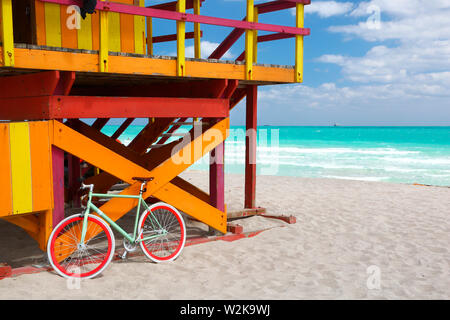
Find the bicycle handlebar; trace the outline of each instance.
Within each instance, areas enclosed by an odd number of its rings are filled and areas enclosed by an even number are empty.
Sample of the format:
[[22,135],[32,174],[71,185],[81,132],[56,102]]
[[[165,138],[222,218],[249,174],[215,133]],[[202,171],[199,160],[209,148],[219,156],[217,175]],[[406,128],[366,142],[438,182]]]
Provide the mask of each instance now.
[[90,192],[92,192],[94,187],[94,184],[86,185],[83,183],[81,183],[81,187],[80,190],[89,189],[90,189]]

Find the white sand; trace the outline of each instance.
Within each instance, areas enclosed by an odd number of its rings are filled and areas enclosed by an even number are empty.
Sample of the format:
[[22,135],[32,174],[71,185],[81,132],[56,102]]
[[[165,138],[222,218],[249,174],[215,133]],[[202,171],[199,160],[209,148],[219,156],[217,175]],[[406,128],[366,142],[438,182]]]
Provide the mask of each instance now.
[[[296,215],[298,224],[287,225],[280,221],[256,217],[240,220],[246,231],[278,225],[286,226],[266,231],[255,237],[232,242],[221,241],[186,247],[180,258],[168,264],[154,264],[141,257],[132,258],[127,261],[114,261],[99,278],[81,281],[80,289],[68,289],[67,281],[53,273],[41,273],[0,280],[0,299],[91,299],[351,299],[450,299],[450,189],[446,188],[341,180],[259,176],[257,183],[257,203],[273,214]],[[0,262],[5,261],[16,267],[28,262],[31,258],[42,256],[34,243],[24,232],[0,221]],[[240,210],[243,204],[243,175],[228,175],[226,181],[226,198],[229,211]],[[182,175],[206,191],[208,182],[206,173],[190,171]],[[372,269],[366,269],[374,265],[380,272],[380,289],[367,289],[368,278],[373,279]]]

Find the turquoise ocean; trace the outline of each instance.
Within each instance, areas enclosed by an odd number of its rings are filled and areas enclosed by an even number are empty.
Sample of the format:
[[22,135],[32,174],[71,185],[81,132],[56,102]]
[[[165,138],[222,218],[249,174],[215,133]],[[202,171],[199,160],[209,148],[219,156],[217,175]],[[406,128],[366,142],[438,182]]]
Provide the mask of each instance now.
[[[263,126],[258,128],[257,173],[268,175],[328,178],[405,183],[416,183],[443,186],[450,186],[450,127],[309,127],[287,126]],[[230,135],[225,145],[225,170],[229,173],[244,173],[245,149],[245,126],[231,126]],[[125,145],[138,133],[143,126],[130,126],[119,138]],[[209,158],[205,157],[189,168],[199,170],[207,170]],[[102,129],[105,134],[110,135],[119,127],[110,125]],[[186,127],[179,131],[187,131]]]

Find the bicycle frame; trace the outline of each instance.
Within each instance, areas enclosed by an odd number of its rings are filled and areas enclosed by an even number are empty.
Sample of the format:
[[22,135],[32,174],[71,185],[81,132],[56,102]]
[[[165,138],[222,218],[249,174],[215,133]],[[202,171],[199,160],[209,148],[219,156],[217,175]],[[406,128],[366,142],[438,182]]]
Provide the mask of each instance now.
[[[139,222],[141,203],[147,211],[151,209],[144,200],[142,196],[144,187],[146,183],[142,183],[140,189],[139,196],[131,195],[109,194],[93,193],[93,185],[89,185],[90,191],[89,190],[88,200],[84,216],[81,239],[80,240],[80,244],[84,243],[85,238],[87,230],[87,221],[91,211],[94,211],[109,224],[129,241],[132,243],[137,243],[145,241],[159,237],[167,233],[164,231],[160,234],[147,237],[140,239],[141,234],[137,235],[138,227],[138,220]],[[116,223],[103,212],[96,206],[92,202],[92,197],[107,198],[116,198],[137,199],[138,201],[135,222],[134,226],[133,237],[132,237]],[[162,229],[162,228],[157,219],[156,219],[151,215],[149,216],[152,217],[152,223],[156,223],[158,227]]]

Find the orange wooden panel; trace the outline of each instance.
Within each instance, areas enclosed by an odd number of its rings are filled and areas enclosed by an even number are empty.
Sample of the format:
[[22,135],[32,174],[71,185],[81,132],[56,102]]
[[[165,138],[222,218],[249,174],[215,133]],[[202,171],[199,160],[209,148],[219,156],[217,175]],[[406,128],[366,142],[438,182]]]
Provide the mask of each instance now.
[[38,240],[39,247],[41,250],[46,251],[47,247],[47,243],[49,238],[52,231],[52,210],[48,210],[39,213],[39,230],[38,237],[37,242]]
[[36,37],[36,41],[37,45],[46,45],[46,38],[45,19],[45,15],[44,2],[38,1],[40,0],[35,0],[34,9],[35,7],[35,17]]
[[98,72],[98,55],[83,53],[73,53],[53,51],[34,50],[15,48],[16,68],[23,68],[49,70],[74,71]]
[[0,123],[0,186],[2,186],[2,189],[0,193],[0,216],[4,216],[12,214],[12,195],[11,176],[10,153],[9,125],[5,123]]
[[98,11],[97,14],[95,14],[91,15],[92,29],[92,49],[95,50],[99,50],[99,34],[100,30],[99,26],[100,20],[99,22],[100,17],[100,13]]
[[23,229],[32,237],[36,240],[39,232],[39,221],[37,217],[33,215],[20,215],[16,216],[12,216],[6,217],[4,219],[9,222],[13,224],[18,226]]
[[[120,24],[121,52],[134,53],[134,15],[120,14]],[[114,2],[118,2],[131,5],[134,3],[134,0],[117,0]]]
[[[86,72],[98,72],[98,55],[86,53],[58,52],[59,51],[26,49],[15,48],[15,66],[18,68],[23,68],[47,70],[64,70]],[[176,76],[176,60],[140,58],[135,57],[109,56],[109,72],[113,73],[128,74],[134,74],[166,76]],[[245,75],[244,70],[245,66],[225,63],[219,63],[199,61],[186,61],[187,72],[187,76],[198,78],[232,79],[243,80]],[[276,83],[292,83],[294,80],[294,68],[279,68],[275,67],[253,66],[253,76],[255,81],[266,81]]]
[[51,167],[51,156],[50,158],[51,151],[48,122],[44,121],[39,121],[35,122],[29,122],[31,158],[32,178],[33,212],[51,209],[53,206],[53,201],[52,192],[53,194]]
[[67,10],[68,6],[62,5],[60,6],[61,16],[61,33],[62,47],[66,48],[70,48],[77,49],[78,47],[77,30],[76,28],[71,30],[67,26],[67,19],[69,15],[67,14]]
[[154,196],[162,201],[170,204],[180,210],[188,214],[194,218],[224,233],[226,233],[227,218],[226,213],[219,210],[212,206],[207,202],[203,201],[192,194],[170,183],[169,183],[154,193]]

